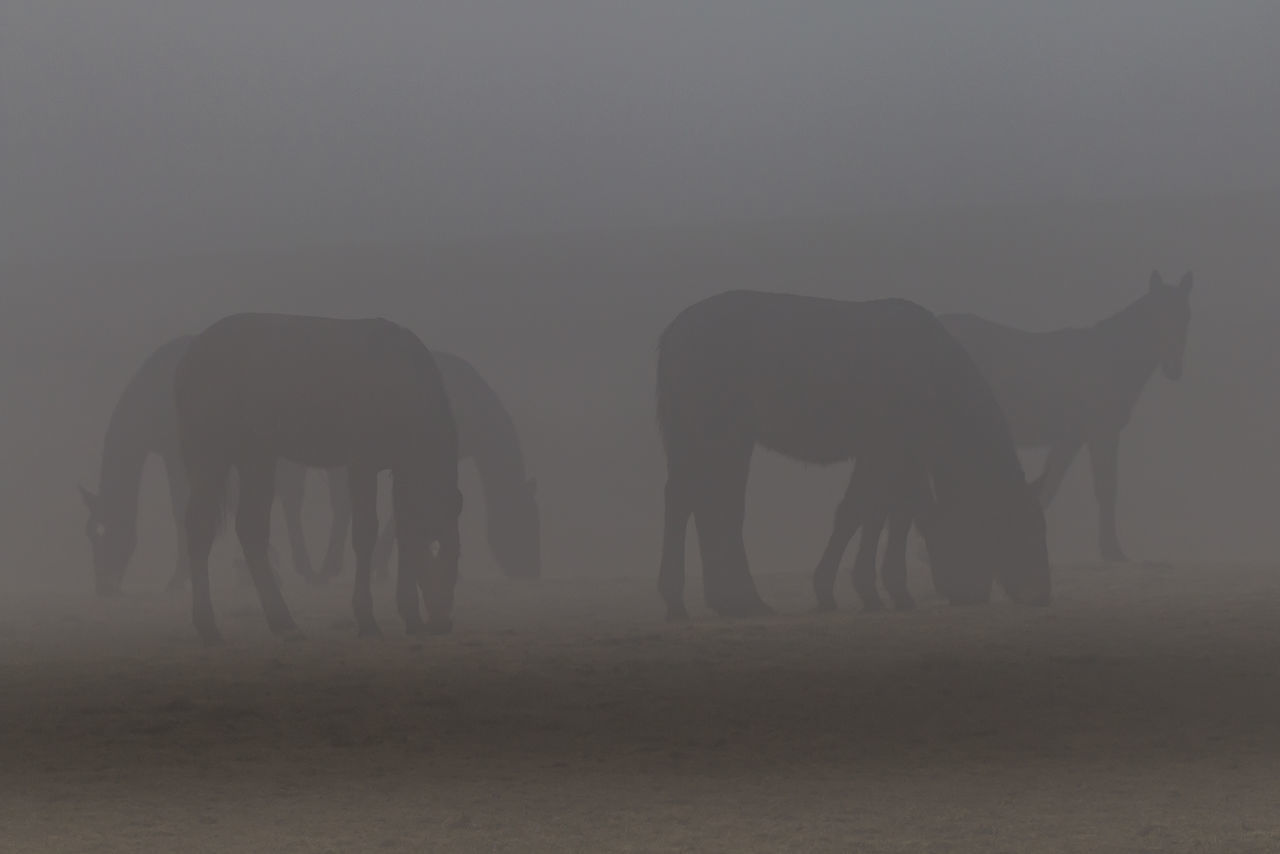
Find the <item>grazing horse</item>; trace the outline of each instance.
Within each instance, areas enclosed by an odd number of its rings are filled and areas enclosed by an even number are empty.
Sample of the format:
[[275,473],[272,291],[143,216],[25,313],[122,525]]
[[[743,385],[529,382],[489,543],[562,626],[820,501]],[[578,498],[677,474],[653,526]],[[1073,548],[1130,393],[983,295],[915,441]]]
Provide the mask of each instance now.
[[[267,548],[278,458],[317,468],[347,467],[356,565],[353,607],[360,636],[380,634],[372,611],[371,561],[378,530],[376,503],[378,471],[391,469],[399,562],[396,603],[408,634],[449,632],[460,550],[458,522],[463,501],[458,486],[458,438],[449,400],[433,355],[413,332],[383,319],[337,319],[291,315],[243,313],[218,320],[193,339],[175,371],[173,391],[181,453],[190,486],[186,525],[195,627],[206,644],[220,641],[212,607],[208,563],[210,549],[226,509],[226,482],[233,467],[240,478],[235,530],[271,632],[286,637],[299,632],[270,569]],[[419,612],[419,587],[429,615],[425,624]]]
[[941,315],[942,323],[978,363],[996,395],[1012,429],[1018,447],[1050,446],[1048,456],[1037,483],[1044,507],[1052,501],[1072,461],[1083,446],[1088,446],[1099,516],[1099,550],[1104,561],[1127,561],[1119,540],[1116,519],[1119,438],[1142,391],[1158,366],[1169,381],[1181,378],[1189,324],[1192,274],[1187,272],[1176,286],[1165,284],[1158,271],[1152,271],[1146,293],[1111,316],[1085,328],[1066,328],[1044,332],[1023,331],[969,314]]
[[992,571],[1013,600],[1047,605],[1051,594],[1043,512],[1024,476],[1003,414],[973,361],[928,310],[902,299],[851,302],[795,295],[738,290],[721,293],[687,307],[666,328],[660,337],[657,373],[657,417],[667,462],[662,553],[658,586],[670,620],[688,617],[683,601],[685,536],[690,515],[697,525],[706,604],[723,617],[771,613],[751,579],[742,535],[750,461],[756,444],[810,464],[829,464],[851,459],[915,460],[932,482],[931,549],[975,579],[965,599],[986,599]]
[[[523,454],[514,421],[491,386],[467,361],[436,349],[433,353],[444,380],[458,428],[460,460],[469,458],[474,461],[484,497],[488,545],[498,565],[508,577],[537,579],[541,573],[540,519],[536,496],[536,479],[527,476]],[[333,516],[329,542],[320,573],[324,576],[337,576],[341,571],[351,514],[345,486],[346,472],[340,469],[327,471]],[[277,482],[287,483],[287,492],[281,492],[281,505],[290,530],[301,529],[300,515],[305,469],[283,466]],[[386,577],[394,540],[394,519],[389,519],[383,528],[374,551],[374,573],[377,578]]]
[[[179,452],[173,398],[173,372],[194,336],[183,335],[161,345],[136,369],[115,406],[104,437],[98,493],[79,487],[89,513],[85,532],[90,542],[96,588],[101,595],[117,593],[135,549],[140,486],[145,461],[153,453],[164,463],[177,539],[176,566],[168,585],[171,590],[182,589],[189,579],[184,516],[188,487]],[[474,458],[484,494],[489,545],[500,568],[511,577],[538,578],[541,571],[540,525],[535,479],[525,477],[523,456],[513,420],[492,388],[467,360],[445,352],[433,351],[458,422],[460,459]],[[335,469],[325,472],[335,516],[321,572],[313,572],[300,515],[307,469],[282,459],[277,465],[276,488],[286,526],[295,571],[313,584],[340,573],[351,520],[345,470]],[[383,528],[374,553],[375,577],[386,577],[395,526],[389,521]]]

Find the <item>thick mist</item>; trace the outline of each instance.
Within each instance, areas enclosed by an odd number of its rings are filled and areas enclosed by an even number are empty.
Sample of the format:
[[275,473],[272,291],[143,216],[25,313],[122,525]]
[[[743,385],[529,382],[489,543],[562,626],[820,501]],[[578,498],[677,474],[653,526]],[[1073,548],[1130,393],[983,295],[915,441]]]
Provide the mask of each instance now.
[[[0,848],[19,850],[766,850],[1274,850],[1280,843],[1273,758],[1280,749],[1276,635],[1280,316],[1279,5],[1269,2],[758,3],[200,3],[121,0],[111,3],[5,2],[0,11],[0,600]],[[861,300],[898,297],[1035,331],[1090,326],[1143,296],[1153,269],[1170,285],[1194,273],[1184,374],[1176,383],[1154,372],[1120,437],[1117,520],[1129,562],[1103,562],[1089,453],[1080,453],[1046,515],[1054,588],[1052,607],[948,606],[911,540],[912,610],[863,613],[848,579],[858,540],[844,554],[833,614],[815,614],[812,576],[851,466],[807,467],[758,449],[752,463],[744,534],[752,575],[777,617],[720,620],[705,605],[696,533],[689,532],[688,623],[665,623],[657,588],[666,471],[654,411],[659,334],[686,305],[732,287]],[[153,456],[143,467],[137,547],[117,598],[95,597],[82,488],[97,489],[107,423],[131,375],[163,343],[239,311],[392,319],[475,367],[513,418],[541,511],[542,579],[505,577],[491,547],[479,467],[463,463],[462,565],[453,634],[423,640],[400,633],[389,582],[373,588],[384,640],[355,639],[349,548],[344,575],[314,588],[293,572],[279,509],[272,520],[282,588],[306,639],[288,644],[269,635],[256,591],[237,572],[234,524],[214,544],[212,588],[227,648],[199,646],[188,591],[165,591],[178,547],[163,468]],[[313,562],[323,555],[331,515],[323,478],[310,476],[302,516]],[[1022,450],[1027,476],[1040,474],[1044,449]]]
[[485,234],[839,214],[877,209],[1256,189],[1279,181],[1280,123],[1270,105],[1280,75],[1270,53],[1280,14],[1271,3],[1130,2],[1126,3],[812,4],[796,8],[756,2],[420,4],[267,3],[248,8],[125,0],[110,4],[6,3],[0,28],[0,153],[6,198],[0,258],[62,259],[109,254],[149,255],[385,240],[425,244]]

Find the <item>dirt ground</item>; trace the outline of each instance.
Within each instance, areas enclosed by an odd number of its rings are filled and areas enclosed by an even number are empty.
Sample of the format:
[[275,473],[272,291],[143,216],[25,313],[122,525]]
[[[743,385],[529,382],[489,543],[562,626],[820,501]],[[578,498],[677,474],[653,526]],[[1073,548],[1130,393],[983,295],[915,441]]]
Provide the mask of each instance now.
[[349,577],[321,591],[290,581],[286,593],[308,639],[286,644],[267,635],[253,594],[226,575],[215,581],[225,649],[201,649],[189,621],[188,599],[135,585],[124,599],[99,602],[86,593],[9,593],[0,607],[0,844],[4,851],[914,851],[943,852],[1280,851],[1280,569],[1271,566],[1058,567],[1056,604],[1048,610],[1021,609],[1002,600],[972,610],[947,607],[915,576],[920,607],[912,613],[859,614],[844,576],[838,614],[813,616],[806,573],[757,574],[762,593],[783,615],[736,623],[705,616],[695,578],[688,600],[698,616],[687,626],[666,626],[651,578],[547,579],[535,585],[467,575],[461,585],[455,635],[422,641],[404,638],[385,584],[376,593],[386,640],[356,641],[349,612]]

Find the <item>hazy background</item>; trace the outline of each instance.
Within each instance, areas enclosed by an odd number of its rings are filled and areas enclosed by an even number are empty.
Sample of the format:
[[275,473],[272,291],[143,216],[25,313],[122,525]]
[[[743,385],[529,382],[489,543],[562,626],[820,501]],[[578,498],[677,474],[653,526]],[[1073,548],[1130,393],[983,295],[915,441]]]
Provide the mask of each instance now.
[[[8,578],[89,585],[77,481],[95,486],[101,436],[115,398],[138,363],[161,342],[240,309],[392,317],[473,362],[505,398],[520,427],[543,500],[547,574],[655,572],[663,472],[652,416],[654,342],[663,325],[687,302],[729,286],[861,297],[907,295],[938,311],[966,310],[1034,328],[1090,323],[1140,295],[1153,266],[1173,282],[1188,268],[1196,273],[1188,373],[1177,386],[1155,377],[1122,441],[1120,533],[1131,556],[1193,561],[1275,559],[1276,458],[1280,235],[1279,7],[1274,3],[1107,2],[831,3],[374,3],[299,2],[222,5],[119,1],[108,4],[0,4],[0,390],[7,410],[0,428],[0,538]],[[748,543],[758,573],[815,561],[846,469],[810,472],[759,455],[752,487]],[[1095,557],[1094,509],[1082,456],[1050,513],[1051,547],[1062,561]],[[129,583],[159,584],[169,568],[172,536],[157,467],[147,477],[140,558]],[[488,569],[472,513],[467,562]]]

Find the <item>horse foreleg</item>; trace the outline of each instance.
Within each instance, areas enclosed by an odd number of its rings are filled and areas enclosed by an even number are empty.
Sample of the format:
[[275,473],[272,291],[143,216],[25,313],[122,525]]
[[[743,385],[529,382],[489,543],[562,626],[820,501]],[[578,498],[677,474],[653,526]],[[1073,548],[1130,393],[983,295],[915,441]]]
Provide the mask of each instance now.
[[1098,502],[1099,516],[1099,542],[1101,555],[1104,561],[1127,562],[1127,558],[1120,545],[1117,526],[1116,511],[1118,484],[1118,455],[1119,431],[1090,441],[1089,450],[1092,468],[1095,496]]
[[219,644],[221,639],[212,608],[208,559],[219,526],[229,467],[223,464],[199,465],[191,474],[191,491],[186,505],[185,522],[191,584],[193,623],[202,640],[208,645]]
[[360,468],[350,468],[347,474],[350,507],[351,537],[356,567],[352,603],[357,625],[357,632],[360,637],[373,637],[381,634],[373,614],[371,583],[371,558],[378,530],[376,506],[377,471]]
[[392,514],[381,528],[373,553],[373,573],[376,580],[383,581],[389,577],[392,553],[396,547],[396,527],[395,518]]
[[861,493],[863,489],[856,463],[845,493],[835,512],[831,534],[813,573],[813,587],[817,603],[816,608],[819,612],[836,610],[834,588],[840,561],[851,540],[862,524],[865,508]]
[[240,490],[236,519],[236,530],[247,567],[257,591],[269,629],[277,636],[299,636],[300,632],[288,609],[272,569],[269,558],[270,522],[275,489],[275,460],[267,459],[239,465]]

